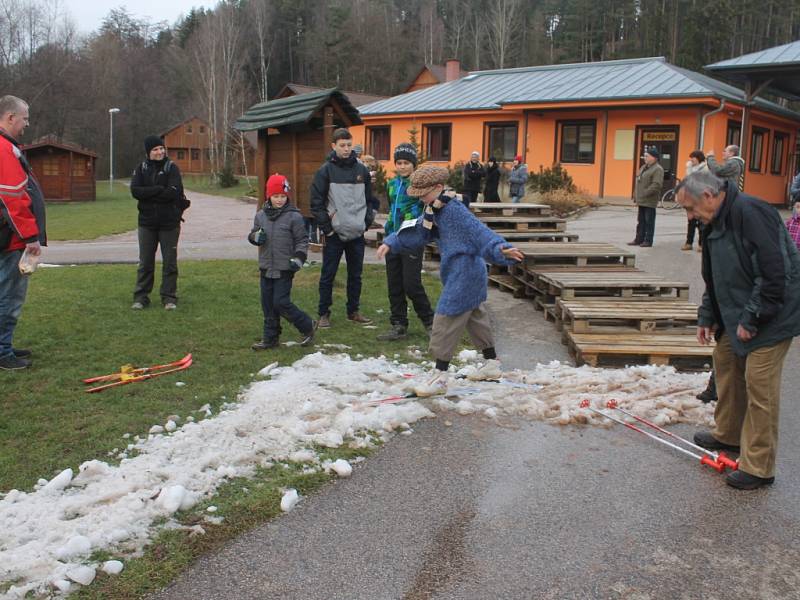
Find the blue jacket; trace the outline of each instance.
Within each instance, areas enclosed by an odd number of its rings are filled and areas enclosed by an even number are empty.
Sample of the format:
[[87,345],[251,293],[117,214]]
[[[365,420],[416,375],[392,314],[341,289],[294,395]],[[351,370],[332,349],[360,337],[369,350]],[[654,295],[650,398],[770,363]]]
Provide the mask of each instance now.
[[[422,218],[417,219],[414,226],[409,226],[387,237],[384,241],[394,253],[407,253],[420,249],[433,240],[437,240],[441,255],[440,271],[443,288],[436,310],[440,314],[454,316],[474,309],[487,300],[487,276],[486,261],[503,266],[516,263],[506,258],[500,250],[512,246],[481,222],[459,201],[441,195],[439,199],[447,204],[432,213],[426,210]],[[431,228],[425,227],[426,222],[432,224]]]

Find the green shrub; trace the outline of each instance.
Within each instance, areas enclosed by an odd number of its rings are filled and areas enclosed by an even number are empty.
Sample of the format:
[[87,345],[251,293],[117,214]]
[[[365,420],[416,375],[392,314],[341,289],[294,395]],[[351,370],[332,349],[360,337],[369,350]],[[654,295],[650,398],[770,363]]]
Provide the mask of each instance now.
[[232,163],[227,160],[223,168],[218,174],[218,179],[219,187],[224,188],[230,188],[238,185],[238,180],[235,175]]
[[453,189],[459,193],[463,193],[463,172],[465,164],[463,161],[457,161],[452,167],[448,167],[449,175],[446,186]]
[[540,165],[538,173],[533,173],[529,175],[528,186],[531,192],[535,192],[546,193],[555,190],[564,190],[568,192],[576,192],[576,187],[571,177],[563,167],[558,163],[554,163],[552,167],[545,169]]

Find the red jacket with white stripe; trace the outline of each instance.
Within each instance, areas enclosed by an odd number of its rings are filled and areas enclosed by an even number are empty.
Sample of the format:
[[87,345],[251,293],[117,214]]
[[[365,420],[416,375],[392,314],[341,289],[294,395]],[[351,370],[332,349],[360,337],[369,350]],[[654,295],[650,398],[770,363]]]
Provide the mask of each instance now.
[[39,229],[33,210],[31,199],[27,192],[28,176],[20,161],[21,150],[4,135],[0,135],[0,251],[11,251],[25,248],[26,244],[37,241],[39,237]]

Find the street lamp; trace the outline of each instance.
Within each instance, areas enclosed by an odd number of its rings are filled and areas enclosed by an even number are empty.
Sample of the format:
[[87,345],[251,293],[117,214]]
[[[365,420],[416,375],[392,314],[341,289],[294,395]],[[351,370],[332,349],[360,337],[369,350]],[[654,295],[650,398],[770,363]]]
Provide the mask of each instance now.
[[110,192],[113,193],[113,126],[113,118],[114,114],[120,112],[120,108],[111,108],[108,110],[110,118],[110,150],[109,165],[110,175],[109,179],[110,185]]

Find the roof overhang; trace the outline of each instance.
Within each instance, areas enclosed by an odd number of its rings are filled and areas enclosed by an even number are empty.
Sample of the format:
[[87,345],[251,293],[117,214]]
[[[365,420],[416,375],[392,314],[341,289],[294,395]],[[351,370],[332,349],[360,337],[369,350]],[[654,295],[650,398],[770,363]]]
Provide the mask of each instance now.
[[350,125],[357,125],[363,123],[358,110],[354,107],[345,94],[334,88],[305,94],[301,94],[256,104],[251,107],[234,123],[233,128],[240,131],[252,131],[272,128],[281,130],[294,129],[308,125],[312,119],[320,117],[321,109],[328,104],[333,104],[343,121]]
[[792,100],[800,100],[800,62],[762,65],[743,65],[719,66],[709,65],[704,69],[729,81],[745,85],[750,82],[755,88],[774,93]]

